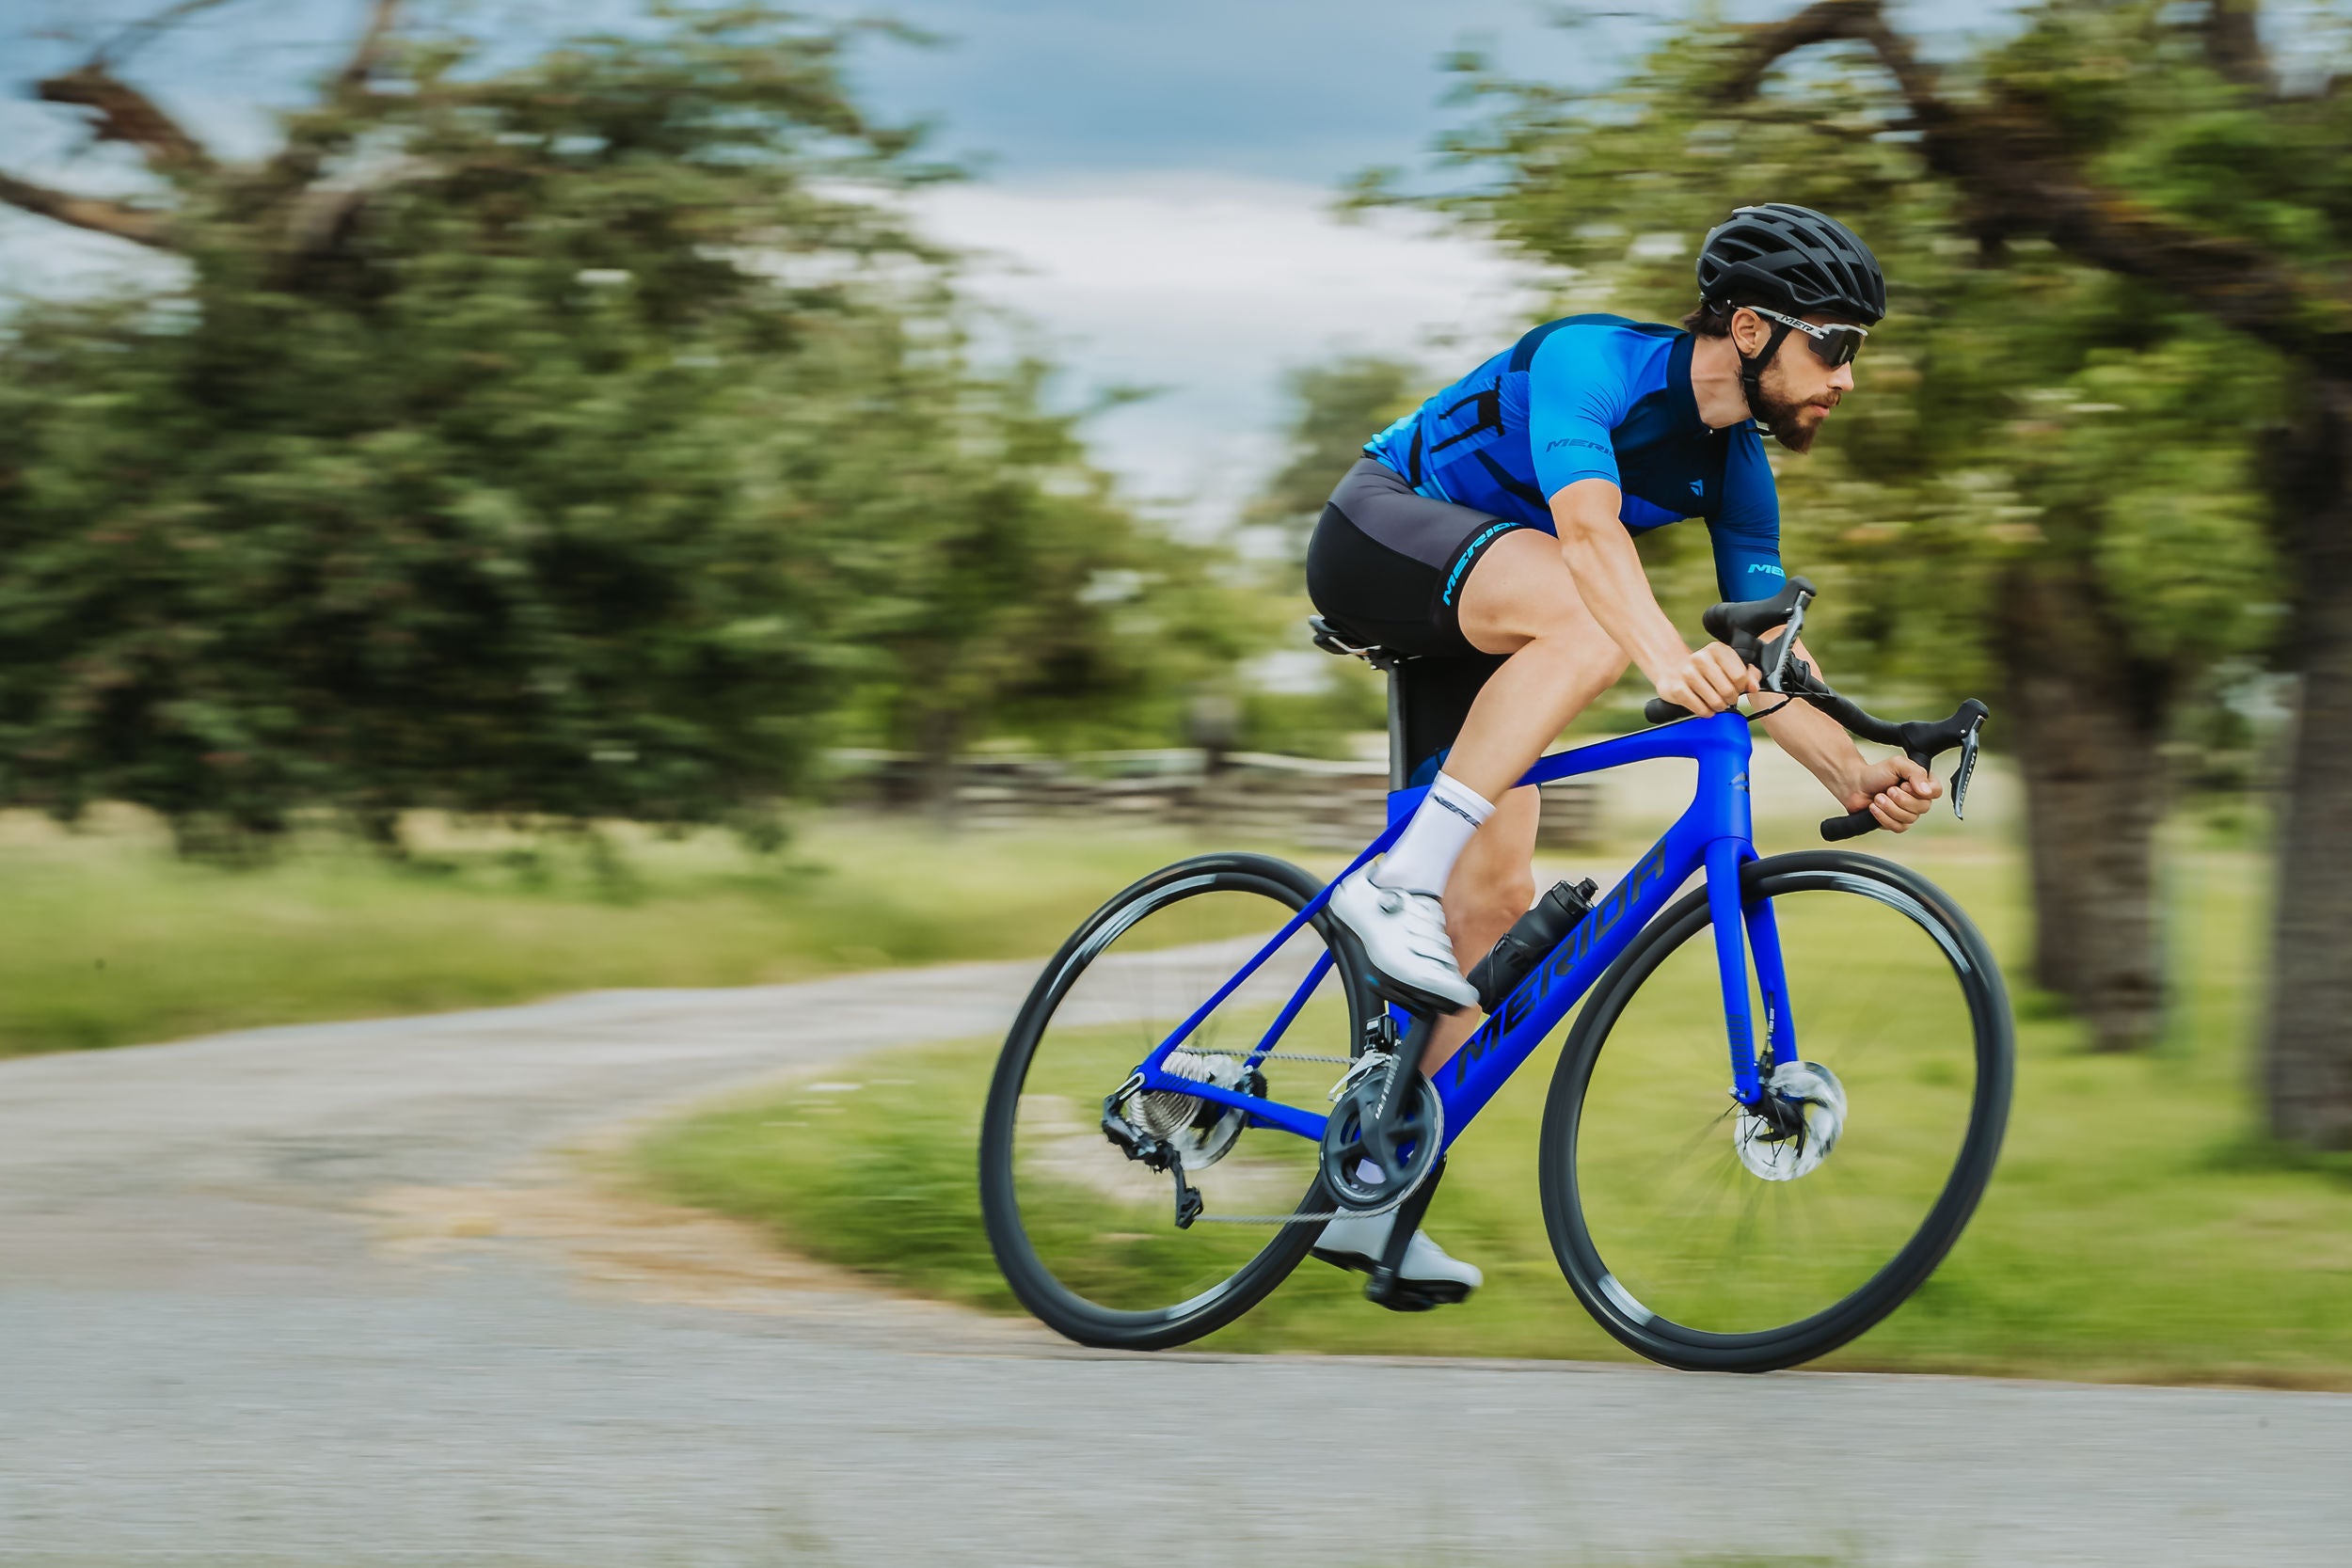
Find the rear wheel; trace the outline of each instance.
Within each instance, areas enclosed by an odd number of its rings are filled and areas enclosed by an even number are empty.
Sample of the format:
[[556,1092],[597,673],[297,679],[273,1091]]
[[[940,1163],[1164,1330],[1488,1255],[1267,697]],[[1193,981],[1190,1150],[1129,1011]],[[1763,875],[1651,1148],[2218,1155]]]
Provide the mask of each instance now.
[[1703,888],[1661,914],[1610,970],[1574,1026],[1556,1072],[1541,1144],[1541,1189],[1553,1247],[1575,1293],[1612,1335],[1649,1358],[1689,1370],[1761,1371],[1805,1362],[1845,1343],[1883,1320],[1930,1275],[1965,1227],[1991,1175],[2005,1126],[2012,1076],[2011,1022],[2001,977],[1979,933],[1943,892],[1907,868],[1855,853],[1814,850],[1751,863],[1741,879],[1744,898],[1769,900],[1782,952],[1797,1061],[1774,1066],[1792,1115],[1772,1125],[1731,1101],[1712,927]]
[[[1187,1342],[1228,1323],[1269,1293],[1309,1252],[1320,1224],[1232,1225],[1220,1219],[1327,1211],[1316,1144],[1183,1095],[1137,1095],[1128,1114],[1185,1150],[1186,1176],[1204,1202],[1203,1218],[1179,1229],[1171,1177],[1131,1159],[1101,1132],[1102,1105],[1150,1052],[1204,1003],[1323,887],[1309,872],[1266,856],[1221,853],[1175,863],[1129,887],[1089,919],[1048,965],[1009,1032],[989,1096],[979,1148],[983,1212],[993,1253],[1017,1297],[1048,1326],[1086,1345],[1152,1350]],[[1170,1068],[1290,1103],[1319,1106],[1358,1046],[1375,1004],[1327,916],[1302,927],[1187,1038]],[[1318,967],[1323,973],[1277,1040],[1265,1034]]]

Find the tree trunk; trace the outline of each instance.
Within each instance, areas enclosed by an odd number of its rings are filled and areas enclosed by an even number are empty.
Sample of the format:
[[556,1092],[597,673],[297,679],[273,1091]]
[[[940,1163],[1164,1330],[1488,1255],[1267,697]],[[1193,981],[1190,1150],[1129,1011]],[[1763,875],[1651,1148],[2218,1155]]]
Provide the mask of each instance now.
[[2155,1041],[2162,1021],[2161,942],[2154,879],[2154,839],[2166,795],[2160,744],[2166,674],[2129,658],[2078,569],[2046,559],[2012,571],[2003,592],[2004,701],[1998,715],[2024,779],[2035,923],[2034,981],[2070,1002],[2090,1026],[2094,1048],[2105,1052],[2140,1049]]
[[2307,419],[2272,469],[2279,482],[2281,543],[2298,599],[2294,649],[2303,677],[2279,837],[2279,870],[2270,999],[2264,1041],[2263,1076],[2270,1129],[2279,1137],[2319,1148],[2352,1148],[2352,382],[2324,379],[2314,383]]

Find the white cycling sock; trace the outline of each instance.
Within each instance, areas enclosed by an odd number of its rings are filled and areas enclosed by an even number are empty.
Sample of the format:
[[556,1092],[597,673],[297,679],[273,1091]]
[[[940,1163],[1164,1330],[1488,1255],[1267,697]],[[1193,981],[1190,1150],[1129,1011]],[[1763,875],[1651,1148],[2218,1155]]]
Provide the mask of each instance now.
[[1442,770],[1396,843],[1371,871],[1371,881],[1381,887],[1441,895],[1453,867],[1475,832],[1491,816],[1496,806]]

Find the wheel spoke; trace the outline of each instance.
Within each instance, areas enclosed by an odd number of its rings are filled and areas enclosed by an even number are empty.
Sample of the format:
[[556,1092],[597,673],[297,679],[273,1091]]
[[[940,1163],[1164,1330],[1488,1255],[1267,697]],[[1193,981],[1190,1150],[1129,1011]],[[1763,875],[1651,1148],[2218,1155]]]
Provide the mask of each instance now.
[[1787,856],[1836,870],[1756,879],[1773,904],[1802,1069],[1784,1066],[1811,1109],[1802,1142],[1741,1148],[1723,1109],[1720,1005],[1703,895],[1685,901],[1636,942],[1638,987],[1591,1003],[1560,1069],[1576,1117],[1570,1236],[1561,1259],[1590,1300],[1628,1296],[1652,1316],[1640,1323],[1606,1308],[1603,1321],[1639,1349],[1677,1364],[1756,1370],[1820,1354],[1889,1311],[1923,1277],[1967,1212],[1936,1213],[1939,1197],[1957,1184],[1972,1201],[1989,1170],[2006,1109],[2010,1041],[1996,974],[1974,930],[1941,921],[1947,900],[1924,901],[1900,879],[1911,875],[1863,856]]
[[[1089,1343],[1139,1345],[1181,1342],[1223,1322],[1278,1283],[1311,1245],[1315,1227],[1201,1224],[1177,1228],[1172,1178],[1125,1155],[1099,1131],[1100,1106],[1136,1065],[1227,982],[1319,887],[1309,875],[1260,856],[1213,856],[1151,878],[1095,919],[1108,940],[1073,944],[1084,962],[1027,1006],[1007,1044],[1008,1067],[1019,1062],[1017,1088],[999,1082],[983,1132],[983,1207],[997,1257],[1023,1300],[1057,1329]],[[1163,1065],[1171,1077],[1199,1076],[1236,1089],[1247,1083],[1247,1056],[1295,996],[1300,1001],[1281,1045],[1343,1054],[1359,1028],[1364,990],[1344,966],[1302,996],[1300,986],[1331,948],[1311,924],[1292,934],[1252,977],[1216,1006]],[[1126,1101],[1126,1119],[1148,1135],[1183,1151],[1186,1176],[1211,1217],[1294,1211],[1316,1182],[1319,1146],[1175,1092],[1146,1091]]]

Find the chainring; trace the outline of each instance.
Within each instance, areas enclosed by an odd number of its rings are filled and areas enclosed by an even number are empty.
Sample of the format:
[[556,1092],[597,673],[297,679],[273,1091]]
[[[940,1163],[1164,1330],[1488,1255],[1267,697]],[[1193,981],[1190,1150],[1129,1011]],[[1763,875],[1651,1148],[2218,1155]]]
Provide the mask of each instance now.
[[[1375,1122],[1375,1111],[1385,1085],[1385,1072],[1367,1072],[1341,1093],[1328,1117],[1322,1145],[1321,1166],[1324,1184],[1343,1210],[1363,1212],[1392,1206],[1422,1180],[1440,1154],[1443,1138],[1442,1105],[1430,1080],[1416,1070],[1401,1091],[1401,1101],[1386,1127]],[[1381,1173],[1376,1180],[1363,1173],[1367,1164]]]

